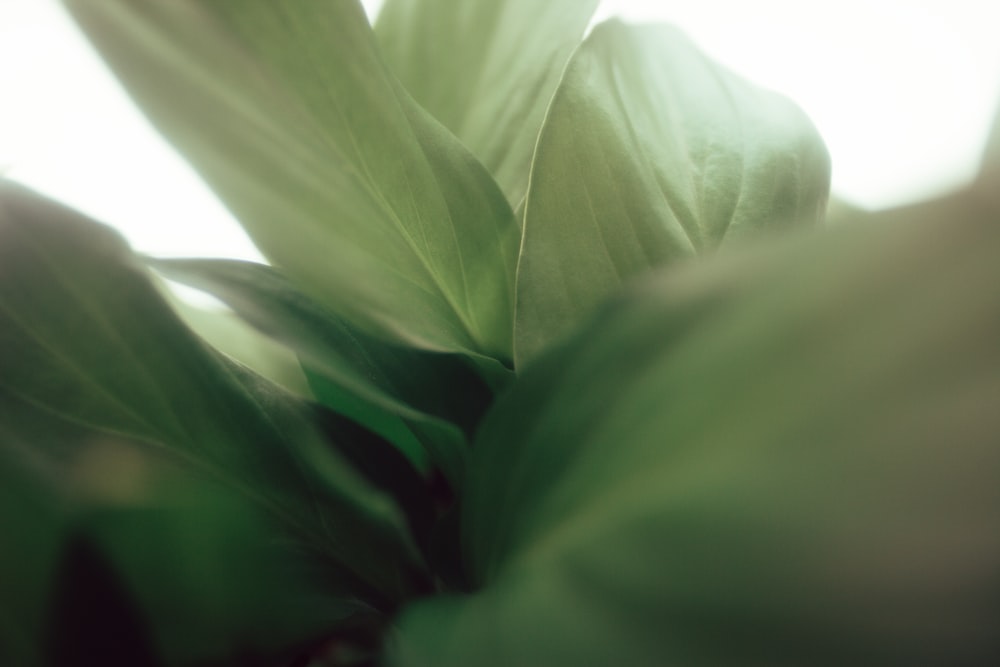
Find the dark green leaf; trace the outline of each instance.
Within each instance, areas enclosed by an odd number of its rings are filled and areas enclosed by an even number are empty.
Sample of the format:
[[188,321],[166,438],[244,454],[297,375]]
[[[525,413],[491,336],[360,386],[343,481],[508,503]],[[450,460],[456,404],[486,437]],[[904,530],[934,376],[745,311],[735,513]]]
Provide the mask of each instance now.
[[387,63],[414,98],[453,133],[481,160],[494,176],[515,208],[520,204],[527,188],[531,158],[541,123],[567,59],[580,40],[597,5],[597,0],[462,0],[386,0],[374,28]]
[[276,3],[268,0],[151,0],[146,2],[66,0],[75,18],[155,124],[189,160],[241,221],[261,250],[312,296],[356,322],[389,337],[428,349],[478,352],[509,362],[511,355],[512,289],[520,230],[503,195],[484,168],[451,135],[416,104],[386,71],[363,11],[356,0],[300,0]]
[[[152,664],[153,655],[169,666],[244,656],[243,666],[254,656],[273,657],[340,628],[348,618],[370,611],[356,601],[343,598],[343,589],[320,574],[325,564],[284,533],[252,500],[194,470],[166,451],[114,433],[87,428],[32,405],[0,388],[0,525],[4,525],[4,548],[0,550],[0,647],[0,662],[5,665]],[[136,660],[114,661],[128,650]]]
[[[9,183],[0,190],[0,349],[13,352],[0,357],[0,389],[23,403],[99,429],[121,433],[174,453],[195,469],[226,484],[267,513],[305,550],[323,561],[331,579],[340,577],[340,593],[366,600],[387,609],[424,587],[401,514],[389,497],[374,488],[331,447],[313,420],[314,408],[207,348],[178,321],[121,239],[113,232]],[[18,411],[10,410],[3,422],[15,429],[22,427]]]
[[1000,231],[995,210],[970,216],[967,208],[956,215],[909,216],[906,220],[854,226],[773,246],[765,253],[719,256],[701,265],[650,277],[600,313],[573,340],[539,359],[486,418],[470,462],[464,521],[467,557],[484,589],[475,596],[417,604],[402,618],[396,665],[453,665],[993,665],[1000,656],[1000,438]]
[[[43,665],[44,642],[43,628],[47,611],[46,601],[51,595],[51,581],[58,557],[61,536],[67,529],[65,520],[51,496],[40,491],[33,482],[32,460],[12,447],[12,437],[4,420],[0,420],[0,524],[3,528],[3,545],[0,549],[0,664],[21,665],[32,667]],[[9,404],[0,391],[0,412]]]
[[[276,268],[230,260],[154,260],[152,265],[167,276],[215,294],[258,330],[293,349],[302,361],[316,393],[331,408],[362,423],[401,446],[419,463],[427,456],[412,451],[407,442],[415,432],[432,459],[455,483],[459,481],[465,448],[464,437],[470,438],[493,395],[470,361],[459,355],[427,352],[388,343],[364,333],[295,289]],[[496,365],[505,374],[498,363],[484,358],[480,363]]]
[[65,667],[89,667],[93,665],[140,665],[156,667],[160,664],[139,610],[114,570],[88,539],[72,535],[64,548],[54,585],[55,597],[51,614],[47,644],[50,664]]
[[317,411],[317,420],[330,441],[334,443],[339,453],[365,478],[377,488],[394,497],[397,505],[406,517],[412,534],[420,547],[426,552],[433,526],[434,510],[428,490],[429,486],[403,454],[389,442],[347,418],[320,407]]
[[571,59],[545,120],[534,159],[526,209],[523,247],[518,271],[515,355],[519,365],[539,352],[549,341],[566,333],[625,280],[652,267],[714,250],[725,242],[800,223],[814,223],[823,217],[829,186],[829,160],[822,141],[806,116],[786,98],[757,88],[707,59],[679,32],[668,27],[630,27],[614,21],[598,25]]

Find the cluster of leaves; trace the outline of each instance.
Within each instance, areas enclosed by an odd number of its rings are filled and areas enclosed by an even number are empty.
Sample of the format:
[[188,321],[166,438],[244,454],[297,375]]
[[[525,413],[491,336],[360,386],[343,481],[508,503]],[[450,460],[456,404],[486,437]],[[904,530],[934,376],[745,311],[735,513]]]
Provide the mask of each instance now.
[[[0,189],[0,662],[13,665],[470,665],[995,664],[1000,651],[1000,232],[995,159],[973,189],[947,200],[816,233],[774,234],[822,220],[830,169],[823,143],[798,108],[711,63],[674,29],[607,22],[583,37],[597,0],[388,0],[373,31],[356,0],[67,0],[71,12],[140,105],[239,218],[272,265],[220,260],[155,260],[136,256],[113,231],[9,182]],[[212,292],[232,313],[199,312],[170,298],[160,275]],[[727,249],[752,235],[767,239],[750,248]]]

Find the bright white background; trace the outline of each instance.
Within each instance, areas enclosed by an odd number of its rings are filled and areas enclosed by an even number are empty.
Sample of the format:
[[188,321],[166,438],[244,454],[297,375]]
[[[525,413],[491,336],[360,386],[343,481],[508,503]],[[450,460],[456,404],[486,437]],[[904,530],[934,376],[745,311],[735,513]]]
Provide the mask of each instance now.
[[[839,197],[871,209],[928,198],[959,186],[971,177],[1000,95],[1000,3],[995,0],[838,0],[834,3],[802,0],[604,0],[598,19],[617,14],[629,19],[670,21],[681,26],[714,57],[757,82],[790,95],[811,115],[827,142],[834,162],[834,190]],[[138,250],[155,254],[260,257],[229,214],[176,154],[150,129],[54,0],[0,0],[0,171],[121,228]],[[382,2],[378,0],[364,2],[371,15]]]

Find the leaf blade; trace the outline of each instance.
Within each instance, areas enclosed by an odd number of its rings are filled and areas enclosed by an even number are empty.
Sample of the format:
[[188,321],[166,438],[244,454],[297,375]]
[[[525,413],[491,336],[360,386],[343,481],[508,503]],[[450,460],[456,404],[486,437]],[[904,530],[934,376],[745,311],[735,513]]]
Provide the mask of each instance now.
[[369,329],[429,349],[473,351],[509,361],[514,262],[519,233],[508,205],[492,179],[450,134],[429,118],[385,71],[361,6],[354,0],[285,3],[253,2],[69,2],[71,12],[154,123],[185,155],[233,211],[263,252],[314,297]]
[[563,0],[541,4],[523,0],[471,0],[457,5],[446,0],[389,0],[383,5],[374,29],[389,66],[416,100],[465,144],[492,173],[516,210],[526,193],[531,157],[544,114],[568,56],[579,42],[598,2],[594,0]]
[[[0,357],[0,388],[20,402],[92,427],[123,434],[166,447],[189,464],[241,492],[342,572],[349,591],[390,600],[406,594],[403,589],[415,583],[403,531],[397,534],[398,512],[331,449],[314,425],[310,406],[205,347],[176,319],[123,241],[114,232],[10,183],[0,188],[0,344],[15,353]],[[329,526],[355,533],[349,541]]]
[[997,656],[995,582],[1000,546],[993,527],[1000,513],[1000,349],[999,236],[994,209],[962,208],[960,217],[931,206],[931,216],[844,227],[821,237],[798,238],[753,254],[720,256],[702,265],[651,276],[610,305],[569,342],[539,359],[487,419],[474,450],[464,507],[465,549],[483,589],[474,595],[416,605],[402,618],[396,665],[631,664],[888,664],[988,664]]
[[[492,397],[492,391],[464,356],[432,353],[396,345],[372,337],[296,290],[278,269],[252,263],[226,260],[152,260],[152,266],[174,279],[216,295],[262,333],[287,346],[300,357],[316,394],[327,406],[378,432],[401,419],[400,428],[413,430],[434,463],[459,487],[465,448]],[[392,440],[392,433],[382,433]]]
[[758,89],[708,60],[679,32],[666,26],[630,26],[611,20],[596,27],[570,61],[547,116],[534,157],[516,290],[515,355],[519,365],[564,333],[628,279],[654,267],[712,251],[734,239],[822,220],[829,186],[829,160],[818,134],[801,111],[783,97]]
[[[338,627],[363,609],[341,598],[341,589],[306,572],[318,566],[254,503],[215,480],[207,478],[164,449],[114,433],[85,427],[28,404],[0,388],[0,474],[4,481],[0,510],[9,539],[0,555],[4,614],[0,616],[0,635],[10,631],[22,646],[17,658],[18,643],[0,644],[0,656],[14,664],[80,664],[93,659],[113,660],[125,648],[152,652],[141,664],[191,664],[235,654],[269,656],[295,650]],[[94,580],[79,583],[67,578],[75,572]],[[101,613],[109,602],[118,618]]]

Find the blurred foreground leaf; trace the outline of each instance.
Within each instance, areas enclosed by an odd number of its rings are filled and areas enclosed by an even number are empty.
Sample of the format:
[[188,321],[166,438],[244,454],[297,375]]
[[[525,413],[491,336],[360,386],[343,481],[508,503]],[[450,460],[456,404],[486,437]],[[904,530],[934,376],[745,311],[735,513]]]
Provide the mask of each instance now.
[[230,310],[212,305],[195,304],[178,295],[164,282],[161,293],[181,320],[212,347],[258,374],[301,397],[311,397],[311,390],[297,358],[292,352],[251,327]]
[[403,665],[900,665],[995,665],[1000,657],[1000,242],[1000,209],[966,208],[954,215],[934,214],[838,230],[649,277],[599,313],[565,345],[542,357],[488,416],[473,453],[464,504],[465,554],[483,590],[471,596],[418,603],[401,618],[394,664]]
[[360,600],[342,596],[342,588],[323,574],[323,561],[285,533],[256,503],[149,444],[63,420],[0,389],[0,525],[4,525],[4,546],[0,554],[0,663],[7,665],[185,665],[193,662],[246,665],[293,654],[355,618],[373,615]]
[[[152,455],[163,455],[227,490],[239,516],[267,516],[268,530],[243,546],[267,550],[284,543],[290,568],[302,557],[315,565],[315,592],[334,602],[391,612],[400,601],[424,589],[425,583],[402,513],[386,493],[377,489],[348,462],[352,442],[337,443],[336,437],[352,437],[350,429],[320,430],[315,408],[212,351],[189,332],[173,314],[123,241],[110,230],[12,184],[3,184],[0,194],[0,350],[0,391],[4,393],[2,425],[24,451],[56,445],[71,453],[79,437],[50,438],[48,420],[143,443]],[[110,529],[114,562],[146,586],[169,580],[156,569],[172,562],[136,556],[134,549],[201,550],[203,525],[214,531],[231,516],[227,508],[206,524],[196,519],[202,504],[193,500],[187,513],[167,513],[160,528],[155,514],[127,512],[121,525]],[[196,657],[200,648],[183,640],[187,631],[199,636],[194,625],[212,621],[192,612],[164,625],[173,635],[160,646]],[[177,590],[177,600],[194,605],[203,592]],[[216,642],[253,640],[252,628],[247,635],[221,635]],[[197,484],[188,492],[172,487],[183,503],[199,494]],[[232,536],[239,541],[242,528],[237,520]],[[234,568],[242,583],[249,574]],[[95,462],[111,465],[116,457]],[[211,539],[227,540],[225,532]],[[105,475],[115,478],[113,465]]]

